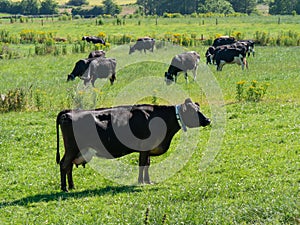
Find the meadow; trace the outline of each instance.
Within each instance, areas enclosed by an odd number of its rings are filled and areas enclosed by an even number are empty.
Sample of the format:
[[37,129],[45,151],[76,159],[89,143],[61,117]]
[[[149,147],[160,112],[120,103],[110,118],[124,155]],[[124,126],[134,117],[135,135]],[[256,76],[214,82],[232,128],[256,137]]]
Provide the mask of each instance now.
[[[22,91],[21,110],[0,113],[0,151],[2,158],[0,165],[0,224],[299,224],[300,218],[299,194],[300,181],[299,136],[300,132],[299,101],[300,92],[299,61],[300,47],[296,46],[256,45],[256,57],[248,57],[249,69],[243,71],[236,65],[225,65],[222,72],[217,72],[214,65],[205,65],[204,54],[208,46],[203,43],[193,46],[176,46],[166,44],[145,55],[138,52],[128,56],[129,43],[119,46],[111,45],[106,56],[116,58],[118,63],[117,80],[112,87],[107,80],[97,80],[94,88],[83,86],[81,80],[66,82],[67,75],[71,72],[76,61],[87,56],[89,49],[84,52],[53,55],[26,55],[35,44],[8,44],[9,48],[23,52],[20,58],[0,60],[0,94],[6,94],[17,89]],[[56,149],[56,135],[55,122],[57,113],[66,108],[90,108],[134,103],[181,104],[187,96],[200,103],[201,111],[213,120],[211,127],[191,129],[186,133],[180,132],[175,136],[170,149],[165,155],[151,159],[150,175],[156,183],[152,185],[137,185],[137,153],[119,160],[136,168],[133,177],[128,170],[118,178],[112,177],[105,168],[96,168],[97,158],[85,167],[74,168],[74,180],[76,189],[66,193],[60,191],[59,166],[55,163]],[[113,19],[104,19],[104,26],[95,25],[95,20],[47,21],[42,26],[39,19],[26,23],[1,21],[0,30],[4,29],[17,37],[22,30],[53,31],[60,37],[70,36],[70,40],[78,40],[83,34],[96,35],[103,31],[108,36],[129,34],[134,38],[147,35],[164,38],[166,33],[196,34],[199,39],[202,34],[207,38],[240,32],[243,38],[254,39],[256,31],[265,32],[273,39],[283,32],[299,32],[299,17],[282,17],[280,25],[276,17],[244,17],[240,18],[220,18],[216,26],[216,18],[189,18],[159,19],[155,26],[155,18],[126,19],[125,25],[116,26]],[[178,83],[168,86],[164,84],[164,74],[173,55],[186,50],[197,50],[201,55],[201,61],[196,82],[189,76],[189,84],[185,83],[183,76],[179,77]],[[261,98],[247,99],[251,92],[259,91],[265,83],[267,87]],[[213,111],[217,104],[225,120],[218,121],[218,112]],[[214,99],[214,88],[222,93],[221,98]],[[238,97],[238,84],[242,84],[243,98]],[[202,161],[209,153],[213,154],[207,165]],[[115,162],[106,160],[105,165],[109,168]],[[67,43],[67,49],[71,48],[72,43]],[[213,138],[218,133],[219,140]],[[61,144],[60,151],[62,155],[63,148]],[[216,151],[207,151],[216,147]],[[253,89],[254,83],[259,88]]]

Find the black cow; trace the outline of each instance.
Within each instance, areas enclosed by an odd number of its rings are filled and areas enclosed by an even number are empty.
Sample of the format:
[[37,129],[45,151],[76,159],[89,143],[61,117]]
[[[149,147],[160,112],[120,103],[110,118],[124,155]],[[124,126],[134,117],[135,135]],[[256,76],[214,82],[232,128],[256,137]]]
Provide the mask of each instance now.
[[168,69],[168,72],[165,72],[165,80],[167,84],[169,84],[174,81],[175,81],[176,84],[178,74],[181,72],[184,72],[186,81],[187,83],[187,72],[188,70],[192,70],[194,78],[194,80],[196,79],[196,75],[198,66],[200,60],[200,56],[197,52],[193,51],[188,51],[190,52],[185,52],[174,56]]
[[[61,189],[67,192],[66,176],[68,180],[69,189],[74,188],[72,173],[73,164],[78,165],[84,165],[95,156],[111,159],[121,157],[134,152],[139,152],[139,170],[138,183],[150,183],[148,169],[150,165],[150,156],[158,156],[163,154],[169,149],[173,136],[182,128],[185,132],[187,127],[191,128],[210,125],[210,120],[204,116],[201,112],[198,104],[193,103],[191,99],[186,99],[184,103],[179,105],[163,106],[145,104],[141,105],[123,106],[94,110],[82,110],[78,111],[74,110],[66,110],[62,111],[58,114],[56,122],[57,138],[57,147],[56,162],[60,164],[61,184]],[[65,148],[65,155],[60,160],[59,145],[59,125],[61,129]]]
[[227,49],[222,49],[214,53],[214,59],[216,62],[218,72],[219,71],[221,71],[223,66],[226,64],[233,64],[235,63],[242,66],[242,69],[244,69],[245,64],[248,70],[248,65],[246,59],[246,51],[245,49],[233,48],[225,48]]
[[220,37],[215,39],[212,45],[212,46],[216,47],[218,46],[231,44],[235,42],[236,41],[234,37],[230,37],[224,36],[225,37]]
[[142,38],[137,39],[136,43],[132,46],[130,46],[129,53],[130,54],[131,54],[137,50],[141,52],[143,49],[145,54],[147,49],[148,50],[152,52],[153,52],[155,43],[155,39],[148,37],[144,37]]
[[93,44],[97,44],[99,43],[104,45],[106,44],[104,40],[102,38],[93,36],[84,36],[83,35],[82,40],[86,40],[88,42],[92,42]]

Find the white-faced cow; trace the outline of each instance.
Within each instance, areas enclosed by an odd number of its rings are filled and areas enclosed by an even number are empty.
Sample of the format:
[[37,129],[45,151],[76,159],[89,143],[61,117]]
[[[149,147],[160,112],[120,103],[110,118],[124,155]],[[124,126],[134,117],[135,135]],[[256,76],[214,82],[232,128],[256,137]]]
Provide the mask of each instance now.
[[200,56],[197,52],[193,51],[188,51],[190,52],[185,52],[177,55],[173,57],[173,58],[167,72],[165,72],[165,80],[167,84],[169,84],[174,81],[175,81],[176,84],[178,74],[181,72],[184,72],[186,81],[187,83],[187,72],[188,70],[192,70],[194,78],[195,81],[196,77],[198,65],[200,61]]
[[[61,184],[61,189],[68,192],[66,181],[67,177],[69,189],[74,188],[72,173],[73,164],[78,165],[84,165],[95,156],[109,159],[118,158],[134,152],[139,153],[139,170],[138,183],[150,183],[150,179],[148,171],[150,164],[150,156],[158,156],[164,154],[169,148],[173,137],[181,128],[186,132],[186,127],[191,128],[210,125],[210,120],[200,112],[199,104],[193,103],[191,99],[186,99],[183,104],[167,106],[150,105],[148,104],[128,106],[120,106],[95,110],[82,110],[78,111],[72,110],[66,110],[62,111],[58,114],[56,122],[57,136],[57,147],[56,162],[60,164]],[[65,148],[65,155],[60,160],[59,145],[59,125],[61,129]]]
[[84,36],[83,35],[82,40],[84,40],[88,42],[92,42],[93,44],[97,44],[99,43],[104,45],[106,44],[104,40],[102,38],[93,36]]
[[217,70],[220,71],[221,71],[223,66],[226,64],[232,64],[237,63],[235,64],[241,65],[243,71],[245,64],[247,69],[248,67],[248,65],[246,59],[246,50],[242,48],[225,48],[215,52],[214,57],[215,62],[216,60]]
[[148,50],[152,52],[153,52],[155,43],[155,39],[148,37],[145,37],[137,39],[136,43],[132,46],[130,46],[129,53],[130,54],[131,54],[137,50],[141,52],[143,50],[145,54],[147,49]]
[[87,59],[82,59],[76,62],[75,65],[75,66],[70,74],[68,75],[67,80],[68,81],[73,80],[77,77],[81,77],[84,73],[89,67],[91,61],[98,57],[105,57],[105,51],[101,50],[97,50],[95,51],[91,51]]
[[116,63],[117,65],[116,59],[111,58],[99,57],[98,58],[94,58],[90,63],[88,68],[81,77],[84,81],[85,86],[89,83],[91,83],[93,87],[94,85],[94,84],[97,78],[109,78],[111,85],[113,84],[116,79]]

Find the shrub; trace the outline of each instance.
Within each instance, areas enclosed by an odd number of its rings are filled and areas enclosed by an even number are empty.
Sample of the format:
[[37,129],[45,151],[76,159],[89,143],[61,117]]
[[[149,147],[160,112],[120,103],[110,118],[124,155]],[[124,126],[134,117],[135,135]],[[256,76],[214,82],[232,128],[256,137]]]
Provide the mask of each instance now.
[[0,107],[0,112],[21,111],[24,110],[26,106],[25,92],[24,89],[20,88],[10,89],[6,94],[1,94]]
[[258,81],[255,80],[254,79],[248,87],[246,87],[246,81],[240,81],[236,83],[236,100],[239,101],[245,100],[248,101],[257,102],[261,100],[264,96],[266,93],[269,83],[267,83],[259,84]]

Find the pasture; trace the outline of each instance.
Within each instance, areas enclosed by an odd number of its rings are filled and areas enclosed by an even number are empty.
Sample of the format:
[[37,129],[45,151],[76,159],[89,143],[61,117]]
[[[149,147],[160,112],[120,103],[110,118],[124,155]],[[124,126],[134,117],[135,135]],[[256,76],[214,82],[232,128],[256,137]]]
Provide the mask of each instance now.
[[[200,45],[186,48],[167,45],[145,55],[138,52],[128,56],[129,44],[111,47],[106,56],[116,58],[118,63],[117,80],[112,87],[107,80],[97,80],[94,88],[84,88],[80,79],[67,83],[66,80],[76,61],[87,56],[88,52],[74,54],[34,56],[0,60],[0,93],[6,93],[17,88],[23,89],[25,107],[19,112],[3,112],[0,116],[0,151],[2,158],[0,165],[0,224],[299,224],[300,218],[299,197],[300,175],[299,142],[300,126],[300,93],[299,60],[300,48],[291,46],[256,46],[256,56],[248,58],[249,69],[243,71],[236,65],[225,65],[222,72],[217,72],[215,66],[205,66],[204,54],[208,46]],[[84,168],[74,168],[74,180],[76,189],[66,194],[60,191],[59,166],[55,163],[56,147],[55,121],[57,113],[63,109],[77,107],[88,108],[137,103],[150,103],[157,104],[182,103],[187,96],[200,103],[201,111],[213,120],[212,127],[189,129],[187,133],[179,132],[174,138],[170,149],[165,155],[151,159],[150,174],[157,183],[152,185],[136,185],[137,176],[131,176],[129,171],[123,171],[115,177],[108,173],[117,169],[111,167],[114,161],[94,159]],[[85,34],[95,35],[102,31],[109,35],[129,34],[135,37],[148,35],[157,37],[166,33],[196,33],[198,38],[203,33],[205,37],[241,32],[244,38],[253,38],[257,30],[270,33],[273,38],[282,32],[299,32],[299,17],[284,17],[278,25],[276,17],[245,17],[239,18],[223,18],[231,23],[214,25],[215,18],[206,19],[203,25],[200,19],[190,18],[180,19],[160,19],[157,26],[153,18],[142,18],[139,27],[136,20],[126,20],[126,25],[116,26],[111,18],[102,26],[96,26],[94,20],[50,21],[41,26],[40,21],[22,24],[18,23],[12,24],[2,21],[0,29],[9,30],[10,34],[18,35],[22,30],[54,31],[61,37],[69,34],[74,41]],[[188,49],[198,51],[202,57],[196,83],[189,77],[189,84],[185,83],[183,75],[179,76],[178,83],[168,86],[164,84],[164,74],[173,55]],[[265,95],[258,101],[237,100],[237,82],[245,81],[244,92],[248,93],[254,80],[259,84],[268,84]],[[209,99],[215,97],[205,89],[213,82],[217,89],[222,91],[222,99],[216,99],[217,103]],[[120,160],[124,164],[132,165],[137,170],[138,154],[133,154]],[[215,143],[219,147],[207,165],[203,166],[203,157],[207,157],[209,147]],[[219,125],[213,111],[214,104],[220,104],[225,120]],[[32,45],[9,45],[27,54]],[[219,140],[210,141],[220,126],[223,130]],[[108,168],[97,168],[96,161]],[[168,167],[162,165],[166,160]],[[62,143],[60,149],[62,155],[63,149]],[[184,164],[178,169],[179,163]]]

